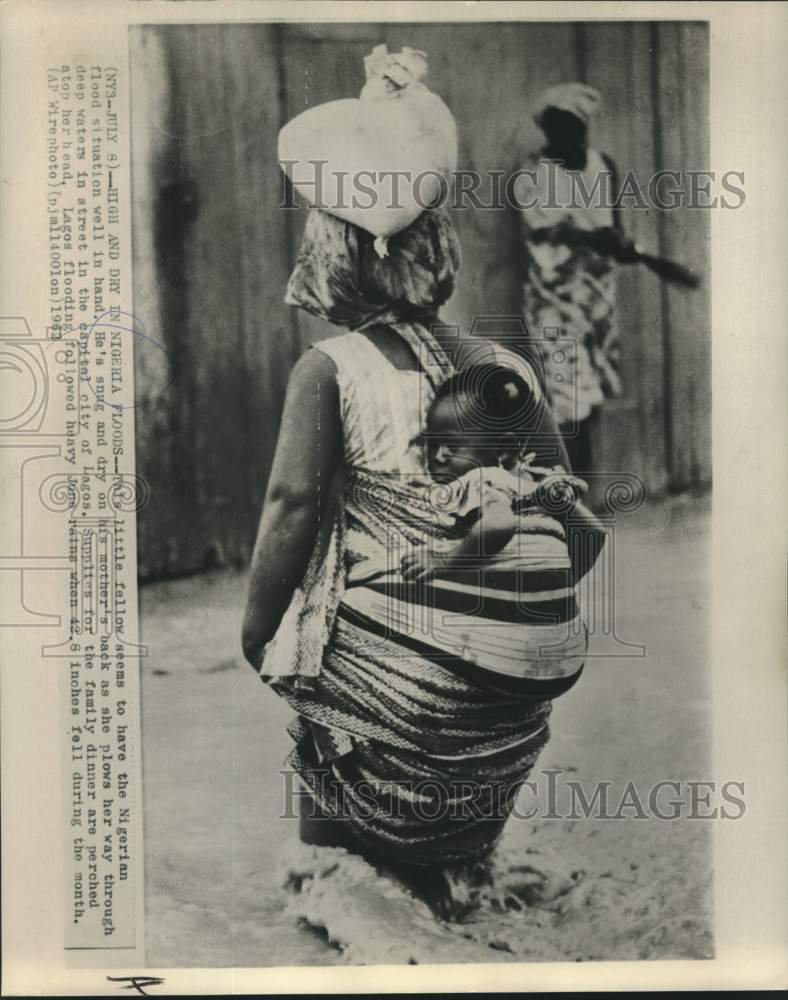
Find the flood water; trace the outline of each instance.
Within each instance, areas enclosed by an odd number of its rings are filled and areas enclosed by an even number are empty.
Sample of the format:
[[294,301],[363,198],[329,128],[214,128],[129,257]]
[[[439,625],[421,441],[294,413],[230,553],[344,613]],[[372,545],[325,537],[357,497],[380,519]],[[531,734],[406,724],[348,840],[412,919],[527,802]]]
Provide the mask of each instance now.
[[[244,574],[221,572],[141,588],[142,629],[150,655],[142,661],[142,698],[148,963],[154,967],[329,965],[342,963],[585,960],[712,957],[711,842],[714,820],[688,819],[685,782],[709,779],[711,701],[707,652],[709,499],[680,497],[646,508],[621,521],[616,538],[615,636],[596,634],[583,678],[553,708],[551,740],[535,767],[526,808],[537,808],[537,818],[511,821],[495,858],[491,881],[463,887],[476,904],[463,922],[440,924],[425,907],[361,860],[339,850],[302,848],[296,831],[290,783],[279,773],[290,744],[284,728],[292,715],[241,660],[239,634],[246,582]],[[597,782],[608,782],[606,818],[571,818],[570,783],[576,781],[590,799]],[[648,809],[649,790],[662,780],[682,783],[679,796],[667,789],[659,798],[663,815],[683,811],[676,820],[639,815],[638,801]]]

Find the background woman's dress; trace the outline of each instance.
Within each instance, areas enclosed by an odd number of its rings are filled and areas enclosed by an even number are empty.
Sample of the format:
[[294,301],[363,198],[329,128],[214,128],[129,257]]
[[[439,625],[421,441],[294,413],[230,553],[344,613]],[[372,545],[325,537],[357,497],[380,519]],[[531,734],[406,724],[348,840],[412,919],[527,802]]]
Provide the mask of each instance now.
[[619,334],[616,319],[616,266],[613,260],[586,247],[550,243],[533,235],[566,221],[587,232],[615,225],[613,209],[602,199],[600,183],[611,176],[609,167],[597,150],[589,149],[585,169],[570,171],[535,154],[527,160],[520,195],[526,208],[521,209],[527,264],[523,293],[525,323],[541,360],[550,407],[565,436],[565,442],[573,469],[582,475],[593,470],[591,429],[605,400],[621,395]]

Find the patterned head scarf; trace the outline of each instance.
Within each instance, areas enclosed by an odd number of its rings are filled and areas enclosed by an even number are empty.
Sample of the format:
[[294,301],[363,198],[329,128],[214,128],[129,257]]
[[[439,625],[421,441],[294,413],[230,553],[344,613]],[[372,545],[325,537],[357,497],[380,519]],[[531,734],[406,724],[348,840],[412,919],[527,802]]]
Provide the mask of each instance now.
[[555,108],[572,114],[587,126],[594,114],[598,111],[602,101],[600,93],[594,88],[578,82],[568,82],[551,87],[544,91],[536,100],[533,112],[533,119],[537,124],[541,125],[543,113],[549,108]]
[[443,209],[425,210],[410,226],[388,239],[388,256],[381,258],[374,248],[374,237],[360,228],[314,207],[309,212],[298,258],[287,287],[285,302],[303,309],[336,325],[358,330],[375,323],[413,323],[430,321],[452,293],[460,259],[459,240],[450,219]]

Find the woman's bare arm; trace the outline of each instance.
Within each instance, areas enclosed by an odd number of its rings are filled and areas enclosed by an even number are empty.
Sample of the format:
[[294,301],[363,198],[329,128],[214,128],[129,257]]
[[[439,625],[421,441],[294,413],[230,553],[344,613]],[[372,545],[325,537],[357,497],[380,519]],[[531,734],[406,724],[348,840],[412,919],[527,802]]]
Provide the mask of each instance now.
[[631,262],[634,243],[624,235],[623,228],[614,220],[614,225],[609,227],[601,227],[593,229],[582,229],[569,220],[563,220],[555,225],[542,227],[531,231],[528,238],[533,244],[546,243],[557,245],[562,244],[571,247],[585,247],[591,249],[604,256],[609,256],[623,263]]
[[265,644],[272,639],[296,588],[301,582],[317,538],[321,520],[330,497],[333,478],[342,460],[342,434],[335,366],[329,357],[319,350],[310,350],[298,361],[290,377],[276,450],[253,554],[248,598],[242,633],[243,654],[255,669],[260,669]]

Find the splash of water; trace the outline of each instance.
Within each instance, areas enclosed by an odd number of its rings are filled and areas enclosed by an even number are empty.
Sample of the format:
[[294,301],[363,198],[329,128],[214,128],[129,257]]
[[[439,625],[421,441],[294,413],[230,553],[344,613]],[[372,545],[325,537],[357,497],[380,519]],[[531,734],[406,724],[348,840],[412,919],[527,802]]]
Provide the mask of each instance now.
[[286,889],[288,914],[321,931],[351,964],[494,963],[509,961],[563,961],[681,957],[709,957],[713,951],[706,913],[666,913],[654,895],[654,885],[640,885],[630,872],[588,872],[563,866],[559,857],[544,851],[502,849],[489,861],[445,872],[445,892],[430,905],[368,862],[342,848],[316,847],[295,843],[287,847],[280,860],[281,883]]
[[356,964],[416,964],[439,961],[452,962],[488,962],[495,959],[494,953],[488,948],[464,937],[436,918],[430,908],[401,885],[359,857],[341,848],[319,847],[295,844],[290,846],[281,859],[283,883],[288,893],[288,910],[292,916],[324,931],[332,943],[342,950],[347,961]]

